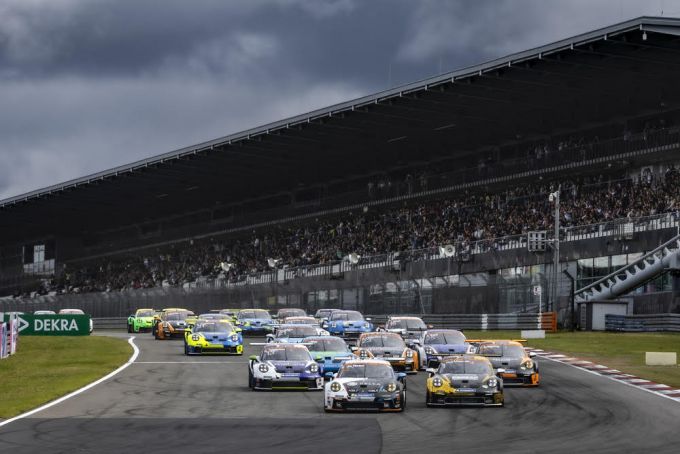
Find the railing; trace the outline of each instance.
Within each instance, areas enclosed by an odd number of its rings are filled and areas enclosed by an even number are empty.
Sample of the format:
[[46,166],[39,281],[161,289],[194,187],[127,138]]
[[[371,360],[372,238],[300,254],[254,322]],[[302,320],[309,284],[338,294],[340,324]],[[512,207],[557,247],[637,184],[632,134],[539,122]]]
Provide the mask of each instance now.
[[680,314],[656,314],[634,315],[623,315],[605,314],[605,329],[608,331],[631,332],[654,332],[658,331],[675,332],[680,332]]

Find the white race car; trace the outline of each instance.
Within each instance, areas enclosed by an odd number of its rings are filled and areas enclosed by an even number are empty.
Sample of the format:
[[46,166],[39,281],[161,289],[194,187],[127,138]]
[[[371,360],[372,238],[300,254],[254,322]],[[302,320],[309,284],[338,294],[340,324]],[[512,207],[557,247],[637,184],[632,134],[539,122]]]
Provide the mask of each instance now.
[[263,345],[263,350],[259,356],[254,355],[249,358],[249,387],[253,390],[293,389],[308,390],[322,390],[324,381],[320,366],[310,353],[305,345],[286,343],[269,343]]

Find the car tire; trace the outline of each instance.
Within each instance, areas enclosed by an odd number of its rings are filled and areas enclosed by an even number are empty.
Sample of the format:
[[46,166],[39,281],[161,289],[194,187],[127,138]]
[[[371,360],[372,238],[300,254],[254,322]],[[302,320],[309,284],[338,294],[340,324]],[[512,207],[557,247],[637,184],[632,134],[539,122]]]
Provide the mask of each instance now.
[[255,391],[255,380],[251,370],[249,370],[248,384],[249,388],[253,391]]
[[154,335],[154,339],[159,340],[160,338],[158,334],[158,329],[157,329],[158,327],[157,326],[154,330],[153,335]]
[[185,341],[184,348],[184,354],[187,356],[189,356],[189,350],[188,343],[187,345]]
[[128,323],[127,330],[128,333],[132,333],[133,332],[132,325]]
[[401,399],[401,403],[399,411],[402,412],[405,410],[407,401],[406,398],[406,393],[405,389],[402,393]]

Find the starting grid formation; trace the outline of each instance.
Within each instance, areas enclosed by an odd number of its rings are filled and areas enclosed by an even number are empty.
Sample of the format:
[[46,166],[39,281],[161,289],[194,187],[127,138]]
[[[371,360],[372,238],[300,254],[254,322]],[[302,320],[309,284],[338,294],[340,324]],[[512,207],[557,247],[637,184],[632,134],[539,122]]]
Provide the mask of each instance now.
[[527,348],[528,351],[533,352],[538,356],[552,361],[561,363],[585,370],[634,387],[680,402],[680,390],[667,385],[658,383],[613,369],[607,366],[598,364],[585,360],[561,354],[553,353],[538,349]]

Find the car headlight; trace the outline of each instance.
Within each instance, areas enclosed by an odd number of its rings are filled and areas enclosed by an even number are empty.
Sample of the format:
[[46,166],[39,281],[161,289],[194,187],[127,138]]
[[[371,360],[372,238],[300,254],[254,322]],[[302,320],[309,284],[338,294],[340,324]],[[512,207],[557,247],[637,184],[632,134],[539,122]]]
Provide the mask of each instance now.
[[192,340],[195,341],[199,341],[200,339],[200,335],[196,334],[193,334],[192,336]]
[[443,381],[438,377],[435,377],[432,382],[433,386],[436,387],[440,387],[443,385]]
[[359,354],[360,358],[363,359],[367,358],[368,356],[368,355],[367,351],[362,349]]
[[239,336],[235,334],[231,336],[231,340],[234,342],[238,342],[239,340]]
[[331,391],[336,392],[340,392],[342,388],[342,385],[338,382],[332,382],[330,386]]
[[407,350],[406,351],[406,357],[408,358],[412,358],[413,356],[413,351],[409,349]]
[[490,378],[487,383],[487,386],[491,388],[495,388],[496,387],[498,383],[496,378]]
[[425,346],[424,349],[425,353],[429,355],[435,355],[436,353],[436,351],[430,346]]
[[266,364],[262,363],[258,366],[258,370],[262,373],[267,373],[269,370],[269,366]]
[[395,383],[390,383],[385,387],[386,391],[391,393],[396,391],[397,387]]
[[310,365],[309,369],[311,373],[317,373],[319,369],[318,365],[315,363],[314,363]]
[[527,369],[531,369],[533,368],[533,364],[532,360],[528,360],[522,364],[522,368]]

